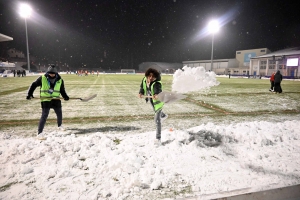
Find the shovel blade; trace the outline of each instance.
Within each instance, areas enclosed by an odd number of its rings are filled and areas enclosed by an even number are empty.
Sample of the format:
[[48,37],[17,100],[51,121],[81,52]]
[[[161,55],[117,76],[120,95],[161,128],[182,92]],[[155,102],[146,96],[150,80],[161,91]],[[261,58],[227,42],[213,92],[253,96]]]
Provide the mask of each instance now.
[[186,95],[180,94],[181,93],[170,92],[164,91],[160,93],[157,96],[159,100],[165,103],[170,103],[186,98]]
[[81,101],[86,102],[96,97],[98,95],[96,94],[95,94],[91,96],[83,99],[80,99]]

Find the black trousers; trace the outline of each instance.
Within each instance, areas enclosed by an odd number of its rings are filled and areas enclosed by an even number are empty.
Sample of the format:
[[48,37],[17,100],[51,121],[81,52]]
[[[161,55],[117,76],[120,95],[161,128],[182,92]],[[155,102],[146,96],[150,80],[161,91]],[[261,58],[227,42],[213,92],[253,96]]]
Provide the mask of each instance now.
[[[51,108],[47,107],[43,107],[45,108],[42,108],[42,114],[39,122],[38,129],[38,134],[42,133],[47,119]],[[60,107],[53,107],[54,110],[56,114],[57,118],[57,123],[58,127],[62,125],[62,108]]]
[[279,82],[275,82],[274,85],[274,91],[280,93],[282,93],[281,83]]
[[270,89],[273,90],[274,90],[274,81],[270,81],[271,85]]

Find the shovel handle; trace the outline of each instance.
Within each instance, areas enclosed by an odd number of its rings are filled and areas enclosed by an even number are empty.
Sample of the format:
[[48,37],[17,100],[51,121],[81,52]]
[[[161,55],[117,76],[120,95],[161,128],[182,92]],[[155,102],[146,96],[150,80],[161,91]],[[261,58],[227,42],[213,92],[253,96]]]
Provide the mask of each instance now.
[[157,100],[158,98],[157,94],[156,97],[152,96],[144,96],[144,95],[141,97],[146,98],[151,98]]
[[153,98],[153,96],[144,96],[144,95],[141,97],[146,98]]
[[[50,97],[46,97],[42,98],[34,97],[34,99],[44,99],[57,100],[61,100],[65,99],[61,97],[57,98],[53,97],[55,98]],[[82,100],[82,98],[73,98],[71,97],[68,99],[72,100],[70,99],[78,99]]]

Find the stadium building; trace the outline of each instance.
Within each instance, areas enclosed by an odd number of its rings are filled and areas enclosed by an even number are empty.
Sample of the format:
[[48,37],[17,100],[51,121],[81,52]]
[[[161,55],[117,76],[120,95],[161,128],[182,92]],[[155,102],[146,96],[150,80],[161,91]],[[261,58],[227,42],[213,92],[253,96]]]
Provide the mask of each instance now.
[[214,59],[212,63],[212,68],[211,65],[211,60],[207,60],[187,61],[183,61],[183,65],[185,65],[191,67],[203,66],[206,70],[207,71],[211,70],[215,72],[216,74],[221,75],[225,75],[229,74],[234,75],[241,75],[245,76],[247,75],[251,75],[250,70],[250,61],[252,57],[254,57],[264,55],[271,52],[269,49],[265,48],[258,48],[260,49],[240,50],[236,51],[236,56],[235,58],[225,59]]
[[[1,58],[0,63],[0,70],[9,69],[15,69],[15,65],[14,63],[10,63],[7,61],[5,60],[4,62]],[[0,42],[11,41],[13,40],[13,38],[0,33]]]
[[300,71],[299,73],[300,68],[299,63],[300,54],[300,50],[299,46],[294,48],[290,48],[277,51],[268,53],[264,55],[253,57],[250,60],[250,64],[249,68],[250,72],[253,76],[271,76],[272,72],[279,70],[280,70],[281,74],[286,78],[299,78],[300,76]]
[[195,67],[199,66],[203,66],[207,71],[211,70],[220,75],[225,74],[225,75],[230,74],[234,76],[248,76],[254,77],[271,76],[272,72],[280,70],[285,78],[300,78],[300,71],[299,61],[300,55],[300,48],[298,47],[280,50],[273,52],[266,48],[253,49],[247,50],[242,50],[236,51],[236,57],[231,59],[214,59],[213,61],[212,70],[211,67],[211,60],[184,61],[183,62],[183,66]]
[[154,68],[163,73],[172,73],[178,69],[180,69],[184,66],[192,67],[196,67],[200,66],[204,67],[206,71],[213,70],[217,75],[226,75],[230,74],[233,76],[239,76],[260,77],[264,76],[268,77],[271,76],[272,72],[279,70],[285,78],[300,78],[300,68],[299,64],[300,52],[300,47],[295,47],[272,52],[267,48],[252,49],[244,50],[237,50],[235,58],[227,59],[214,59],[213,61],[212,70],[211,68],[211,60],[206,60],[184,61],[181,63],[144,62],[139,65],[139,71],[143,72],[150,67]]

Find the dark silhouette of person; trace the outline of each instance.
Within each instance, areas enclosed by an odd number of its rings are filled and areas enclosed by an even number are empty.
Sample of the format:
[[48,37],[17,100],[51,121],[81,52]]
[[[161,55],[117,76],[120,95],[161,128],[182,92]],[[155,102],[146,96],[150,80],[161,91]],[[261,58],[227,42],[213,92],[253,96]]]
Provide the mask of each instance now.
[[274,76],[274,92],[277,93],[282,93],[281,83],[283,78],[283,77],[279,70],[278,70]]

